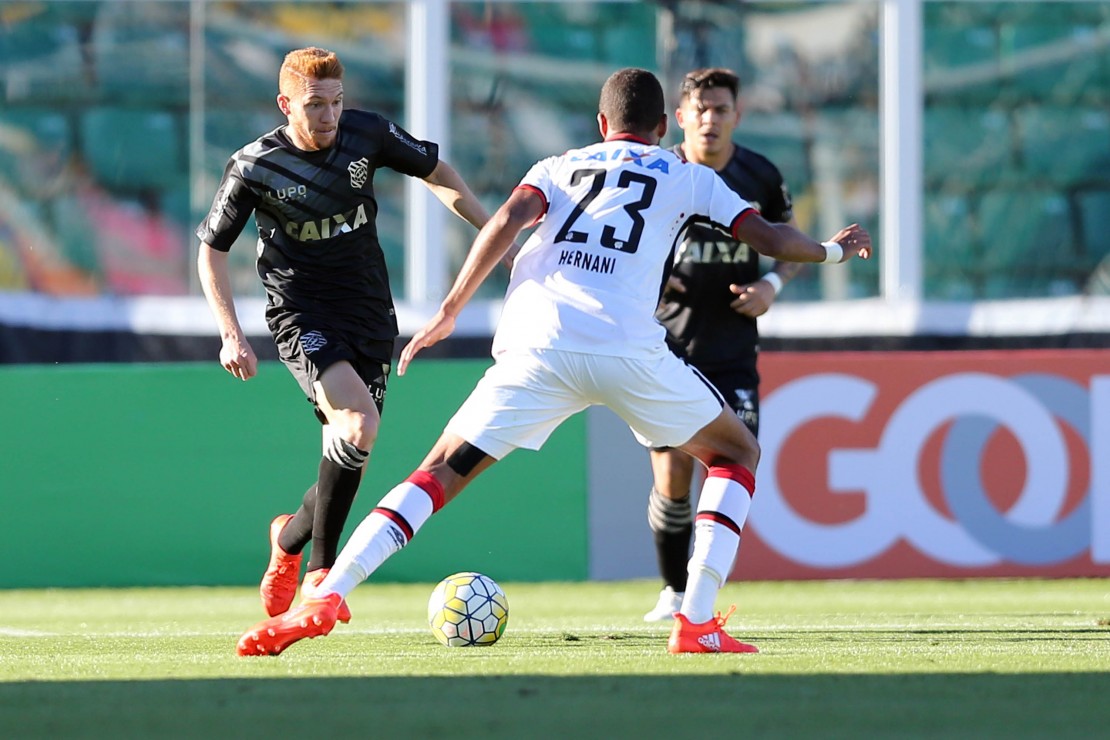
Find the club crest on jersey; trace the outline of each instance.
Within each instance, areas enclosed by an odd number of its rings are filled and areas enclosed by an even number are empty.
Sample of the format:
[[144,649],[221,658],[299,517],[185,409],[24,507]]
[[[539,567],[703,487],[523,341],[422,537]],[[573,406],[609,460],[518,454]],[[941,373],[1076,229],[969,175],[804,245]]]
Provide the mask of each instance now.
[[350,174],[350,182],[353,189],[361,189],[365,184],[367,180],[369,171],[367,158],[364,158],[350,163],[347,169]]
[[304,350],[305,354],[311,354],[327,345],[327,340],[319,331],[313,330],[302,335],[299,340]]

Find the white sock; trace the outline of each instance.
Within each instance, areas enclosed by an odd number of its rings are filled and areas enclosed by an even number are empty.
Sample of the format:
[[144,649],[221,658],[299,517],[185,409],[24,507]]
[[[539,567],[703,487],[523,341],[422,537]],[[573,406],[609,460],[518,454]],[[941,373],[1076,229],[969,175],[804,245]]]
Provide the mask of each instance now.
[[748,469],[738,466],[711,467],[699,497],[697,514],[695,518],[693,553],[688,565],[689,579],[680,612],[692,623],[703,623],[713,618],[717,594],[731,572],[740,541],[740,535],[750,508],[751,496],[754,491],[754,478]]
[[336,592],[345,598],[360,583],[365,580],[391,556],[405,546],[433,513],[443,506],[443,488],[434,477],[423,471],[417,471],[404,482],[395,487],[381,500],[376,508],[361,522],[339,554],[335,563],[316,592],[317,597]]

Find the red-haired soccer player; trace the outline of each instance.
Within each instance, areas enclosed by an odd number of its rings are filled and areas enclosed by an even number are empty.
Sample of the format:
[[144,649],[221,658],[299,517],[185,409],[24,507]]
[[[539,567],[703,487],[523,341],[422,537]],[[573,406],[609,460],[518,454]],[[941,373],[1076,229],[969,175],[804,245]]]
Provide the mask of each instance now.
[[[271,616],[286,612],[294,600],[305,545],[313,544],[301,593],[311,593],[335,561],[339,540],[378,431],[398,326],[375,219],[378,211],[373,182],[376,171],[384,167],[423,180],[448,209],[480,229],[489,216],[456,171],[438,157],[438,145],[414,138],[395,123],[375,113],[344,108],[343,65],[333,52],[314,47],[290,51],[280,69],[277,105],[288,121],[231,155],[209,213],[196,230],[200,243],[198,266],[204,292],[217,321],[222,341],[220,364],[234,376],[246,381],[257,373],[257,359],[236,315],[228,269],[228,252],[253,212],[258,230],[258,271],[268,295],[266,318],[281,359],[299,383],[323,426],[323,450],[315,483],[307,490],[296,513],[277,516],[270,525],[271,558],[259,589],[264,607]],[[339,616],[345,622],[351,617],[344,603]]]

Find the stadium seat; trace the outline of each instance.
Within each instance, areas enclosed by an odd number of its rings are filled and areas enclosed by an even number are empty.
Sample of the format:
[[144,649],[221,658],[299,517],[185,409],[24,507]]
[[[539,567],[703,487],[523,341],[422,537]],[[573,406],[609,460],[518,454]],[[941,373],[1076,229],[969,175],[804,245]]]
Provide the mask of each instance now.
[[943,186],[965,188],[996,183],[1015,167],[1009,117],[1005,111],[944,106],[932,106],[925,110],[923,121],[923,166],[927,187]]
[[185,181],[168,189],[161,194],[157,205],[161,212],[167,219],[183,228],[192,238],[192,231],[205,213],[194,213],[191,206],[189,182]]
[[855,108],[835,108],[822,111],[816,131],[815,142],[827,145],[839,158],[838,170],[842,177],[853,178],[876,175],[879,171],[879,113],[873,108],[859,107]]
[[923,66],[925,90],[929,100],[984,106],[990,105],[998,96],[998,84],[1001,74],[999,63],[997,31],[993,26],[983,25],[962,26],[925,27],[923,39]]
[[1082,240],[1081,254],[1084,262],[1092,267],[1110,256],[1110,189],[1101,189],[1078,193],[1077,200],[1079,209]]
[[69,120],[64,114],[50,110],[25,108],[7,108],[0,111],[0,178],[25,195],[40,196],[45,194],[54,180],[62,174],[73,149]]
[[285,123],[285,119],[275,104],[262,107],[242,106],[235,108],[210,108],[206,110],[204,119],[205,165],[221,172],[231,154],[259,136]]
[[798,195],[810,188],[813,178],[809,150],[801,121],[794,115],[773,115],[751,112],[744,115],[739,126],[733,136],[738,143],[763,155],[776,165],[794,195]]
[[993,26],[958,26],[956,27],[926,27],[924,39],[923,50],[926,74],[932,69],[951,69],[975,65],[989,64],[998,60],[998,43],[997,32]]
[[47,101],[83,100],[87,98],[86,71],[77,28],[51,11],[64,3],[5,3],[0,6],[0,46],[0,93],[5,105],[22,102],[34,105],[42,105]]
[[979,203],[978,218],[986,275],[985,298],[1027,297],[1075,293],[1083,270],[1079,265],[1076,242],[1068,201],[1060,192],[1048,190],[993,189],[984,194]]
[[182,105],[188,103],[189,61],[189,8],[187,3],[101,3],[92,31],[91,48],[100,93],[115,102],[174,103]]
[[1058,185],[1068,185],[1092,178],[1104,178],[1110,169],[1110,112],[1102,108],[1080,107],[1038,107],[1030,106],[1016,110],[1016,128],[1020,141],[1022,169],[1029,176]]
[[89,214],[76,196],[64,195],[53,200],[51,204],[51,220],[56,240],[70,264],[87,274],[98,278],[102,278],[98,254],[95,231],[91,230]]
[[101,184],[120,192],[137,192],[148,188],[161,189],[178,184],[188,177],[184,154],[185,143],[180,122],[174,114],[159,110],[101,107],[88,110],[82,115],[80,130],[81,150],[94,176]]
[[931,299],[968,300],[975,298],[982,272],[981,257],[978,249],[969,205],[966,197],[958,194],[930,193],[924,197],[923,252],[924,288],[926,297]]
[[1075,102],[1106,102],[1109,98],[1110,69],[1105,47],[1099,44],[1099,26],[1053,19],[1050,23],[1034,19],[1020,24],[1004,24],[1000,29],[1000,61],[1008,97],[1018,101],[1052,102],[1063,105]]

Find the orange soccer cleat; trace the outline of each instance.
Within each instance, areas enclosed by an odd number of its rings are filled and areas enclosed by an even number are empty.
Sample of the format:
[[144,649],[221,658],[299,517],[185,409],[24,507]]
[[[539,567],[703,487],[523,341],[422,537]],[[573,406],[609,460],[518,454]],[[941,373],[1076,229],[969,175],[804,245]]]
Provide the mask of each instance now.
[[[330,569],[326,568],[321,568],[306,573],[301,585],[301,593],[303,599],[314,598],[318,587],[328,574]],[[337,616],[337,620],[345,624],[350,623],[351,617],[351,612],[345,600],[342,600],[339,606]]]
[[739,641],[727,634],[723,629],[728,619],[736,609],[733,605],[723,617],[719,611],[714,618],[699,624],[692,623],[681,613],[675,613],[675,623],[668,642],[668,652],[675,653],[759,653],[757,647]]
[[338,608],[341,598],[339,594],[330,594],[320,599],[307,599],[293,609],[276,617],[272,617],[257,624],[242,635],[237,644],[237,654],[243,656],[278,655],[291,645],[303,639],[329,634],[335,626]]
[[295,597],[302,560],[302,554],[291,555],[282,550],[278,543],[278,538],[282,530],[294,515],[284,514],[275,518],[270,525],[271,556],[268,567],[263,576],[259,589],[263,606],[267,614],[272,617],[288,611]]

